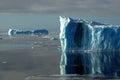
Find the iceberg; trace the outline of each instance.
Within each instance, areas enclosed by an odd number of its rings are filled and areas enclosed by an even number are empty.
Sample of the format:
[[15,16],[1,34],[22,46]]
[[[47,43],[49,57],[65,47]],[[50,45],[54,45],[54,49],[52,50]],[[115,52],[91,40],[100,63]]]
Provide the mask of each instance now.
[[15,34],[16,30],[14,29],[9,29],[8,32],[9,37],[10,36]]
[[32,33],[32,31],[21,30],[17,29],[10,29],[8,30],[8,34],[9,36],[18,35],[31,35]]
[[38,36],[43,35],[48,35],[50,33],[46,30],[44,29],[40,29],[29,31],[31,30],[24,30],[14,29],[10,29],[8,30],[8,34],[9,36],[22,35],[40,35]]
[[39,30],[34,30],[33,33],[35,35],[40,35],[38,36],[43,35],[48,35],[49,34],[48,30],[44,29],[37,29]]
[[61,17],[60,15],[60,39],[62,51],[61,58],[60,66],[61,74],[85,74],[96,75],[115,76],[120,77],[120,26],[114,25],[103,24],[98,22],[91,21],[79,19],[74,19],[67,17]]

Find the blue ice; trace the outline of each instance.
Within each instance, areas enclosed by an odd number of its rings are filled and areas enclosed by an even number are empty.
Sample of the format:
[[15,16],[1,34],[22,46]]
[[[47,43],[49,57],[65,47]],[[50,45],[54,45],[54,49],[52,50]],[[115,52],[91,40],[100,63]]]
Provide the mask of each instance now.
[[120,76],[120,26],[114,25],[102,24],[102,23],[85,20],[79,19],[80,20],[70,18],[68,17],[61,17],[60,15],[60,40],[62,49],[61,60],[60,64],[61,74],[84,74],[97,75],[116,76]]

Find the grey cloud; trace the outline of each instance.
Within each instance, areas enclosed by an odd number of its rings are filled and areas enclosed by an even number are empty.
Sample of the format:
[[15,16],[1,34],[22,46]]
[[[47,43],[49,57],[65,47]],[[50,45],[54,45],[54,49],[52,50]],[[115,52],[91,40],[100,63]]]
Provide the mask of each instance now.
[[99,16],[103,15],[118,16],[120,15],[120,9],[119,11],[120,4],[119,6],[120,0],[0,0],[0,13],[42,13],[49,14],[53,13],[58,14],[70,14],[87,15],[94,15]]

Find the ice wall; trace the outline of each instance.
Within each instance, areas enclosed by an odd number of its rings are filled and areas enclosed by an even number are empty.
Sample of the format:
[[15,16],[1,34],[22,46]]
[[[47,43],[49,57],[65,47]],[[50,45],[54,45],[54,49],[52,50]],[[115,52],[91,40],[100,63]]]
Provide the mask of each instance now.
[[119,53],[120,47],[120,26],[107,25],[96,22],[89,21],[85,20],[77,20],[66,17],[60,17],[60,38],[62,50],[61,61],[60,65],[61,73],[62,74],[95,74],[111,76],[120,76],[120,51]]

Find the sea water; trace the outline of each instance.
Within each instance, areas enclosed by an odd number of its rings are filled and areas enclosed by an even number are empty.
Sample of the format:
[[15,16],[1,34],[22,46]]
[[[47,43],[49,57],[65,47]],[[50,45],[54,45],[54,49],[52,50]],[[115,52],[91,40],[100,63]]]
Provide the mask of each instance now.
[[[106,80],[110,80],[113,79],[118,80],[120,77],[120,67],[119,69],[120,62],[119,57],[120,59],[120,54],[119,56],[120,51],[108,50],[98,51],[100,50],[81,50],[79,51],[71,50],[66,52],[66,56],[68,60],[67,61],[67,65],[63,63],[62,64],[61,66],[60,64],[60,72],[65,73],[63,74],[56,74],[46,75],[30,76],[25,79],[28,80],[104,80],[102,79]],[[88,57],[88,56],[94,59],[90,60]],[[96,57],[99,58],[100,61],[99,62],[97,58],[96,60]],[[72,62],[68,62],[71,60],[69,59],[74,59],[70,61],[74,61]],[[94,72],[96,74],[90,74]],[[94,70],[95,69],[97,70]]]
[[[60,60],[62,52],[63,51],[58,50],[58,49],[60,45],[59,40],[51,40],[50,38],[46,38],[35,36],[16,36],[12,37],[5,35],[1,35],[0,46],[0,80],[43,80],[91,80],[110,79],[119,79],[120,70],[119,66],[118,68],[120,61],[119,59],[120,55],[116,53],[120,53],[120,51],[115,51],[111,50],[107,51],[106,50],[101,52],[96,50],[84,50],[78,51],[74,50],[70,50],[66,52],[68,58],[71,56],[75,56],[73,57],[77,59],[72,63],[74,64],[66,65],[62,65],[67,68],[66,70],[62,69],[60,65]],[[86,71],[86,73],[84,73],[84,70],[87,70],[90,72],[92,67],[96,67],[96,69],[100,69],[98,68],[102,66],[103,66],[102,72],[105,74],[104,70],[107,70],[110,75],[103,75],[99,74],[95,75],[91,75]],[[81,65],[85,67],[80,69],[83,70],[82,76],[80,73],[79,66],[80,66],[78,62],[80,62],[84,59],[85,59],[83,64]],[[93,57],[94,62],[93,62],[92,66],[91,64],[88,64],[90,60],[86,57],[88,56]],[[94,56],[98,57],[103,63],[99,63],[99,61],[95,60],[94,61]],[[108,57],[112,60],[110,61],[108,60],[109,63],[106,64],[105,61]],[[60,72],[63,71],[64,71],[65,74],[61,75]],[[74,72],[76,72],[79,74],[74,74]],[[115,62],[111,62],[112,61],[114,61]],[[72,74],[67,74],[70,73]]]
[[35,36],[25,35],[9,36],[6,34],[1,34],[0,37],[1,37],[0,44],[0,80],[27,80],[25,79],[32,76],[45,75],[59,74],[59,68],[60,56],[60,52],[58,51],[59,45],[59,40],[51,40],[52,35],[42,36]]

